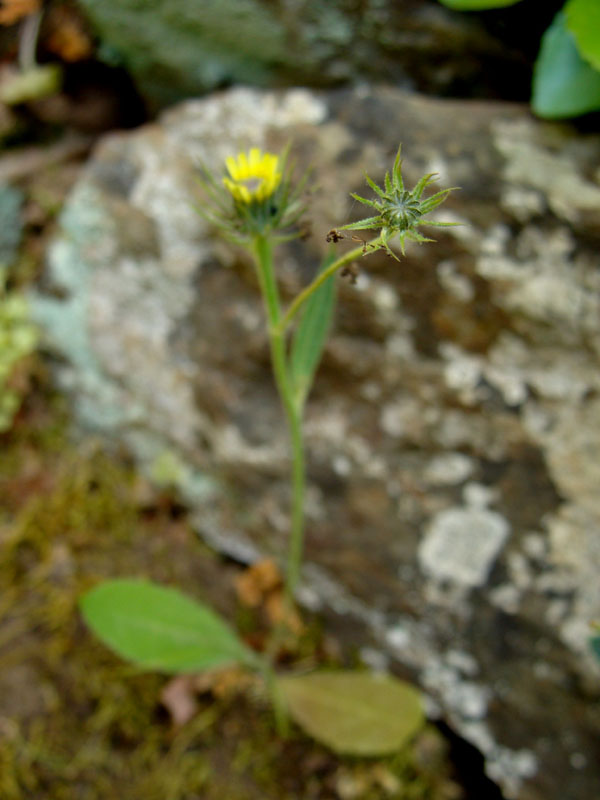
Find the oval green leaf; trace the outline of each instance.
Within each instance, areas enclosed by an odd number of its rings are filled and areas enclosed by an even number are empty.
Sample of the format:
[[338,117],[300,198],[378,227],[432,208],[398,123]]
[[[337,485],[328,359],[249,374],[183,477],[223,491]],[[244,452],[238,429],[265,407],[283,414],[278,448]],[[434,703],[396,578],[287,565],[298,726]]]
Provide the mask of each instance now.
[[564,8],[568,28],[575,37],[578,49],[582,57],[598,70],[600,70],[600,0],[568,0]]
[[564,14],[560,12],[543,36],[540,52],[534,69],[532,106],[535,113],[544,118],[559,118],[575,116],[600,109],[600,73],[584,60],[579,55],[573,34],[567,29]]
[[80,608],[87,624],[102,641],[123,658],[143,668],[175,673],[199,671],[235,662],[253,664],[257,658],[238,638],[225,622],[210,609],[185,596],[176,590],[138,579],[119,579],[105,582],[88,592],[80,601]]
[[350,755],[379,756],[394,752],[404,746],[425,723],[420,693],[409,684],[392,677],[356,671],[323,671],[302,676],[278,678],[278,685],[293,719],[306,733],[336,752]]

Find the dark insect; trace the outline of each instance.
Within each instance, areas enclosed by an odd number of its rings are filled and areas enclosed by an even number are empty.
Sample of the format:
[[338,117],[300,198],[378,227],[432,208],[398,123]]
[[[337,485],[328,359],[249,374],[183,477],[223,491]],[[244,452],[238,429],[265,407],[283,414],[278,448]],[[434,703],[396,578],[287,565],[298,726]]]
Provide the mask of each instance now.
[[359,273],[359,269],[357,265],[353,262],[342,269],[340,273],[341,276],[348,279],[351,285],[356,286]]
[[303,241],[305,241],[311,237],[312,233],[312,224],[310,220],[305,220],[307,221],[302,220],[300,224],[299,231],[299,238]]
[[351,237],[352,241],[359,242],[363,245],[362,252],[363,256],[367,253],[369,249],[375,250],[378,249],[376,246],[367,242],[359,236],[354,235]]
[[331,229],[328,233],[326,237],[326,241],[336,243],[345,237],[341,234],[335,229]]

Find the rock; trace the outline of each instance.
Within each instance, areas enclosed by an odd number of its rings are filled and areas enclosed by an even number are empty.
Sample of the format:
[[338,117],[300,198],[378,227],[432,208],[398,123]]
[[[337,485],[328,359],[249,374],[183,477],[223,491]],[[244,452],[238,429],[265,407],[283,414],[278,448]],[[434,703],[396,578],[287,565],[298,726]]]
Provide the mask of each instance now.
[[225,156],[253,144],[277,150],[290,140],[301,167],[312,163],[318,190],[308,196],[314,237],[286,245],[279,261],[282,290],[287,297],[305,283],[325,249],[325,233],[360,214],[347,193],[364,190],[364,170],[379,181],[402,139],[407,184],[429,171],[439,171],[441,186],[461,186],[441,209],[440,218],[464,222],[462,227],[434,230],[437,245],[411,246],[401,264],[379,253],[361,260],[357,287],[341,281],[337,320],[307,413],[309,468],[307,555],[301,599],[322,610],[346,642],[365,651],[371,663],[391,663],[420,682],[447,723],[484,753],[487,770],[509,799],[570,800],[599,795],[600,671],[589,650],[590,623],[600,617],[600,505],[598,455],[600,448],[600,273],[597,255],[600,136],[578,135],[569,127],[536,123],[521,106],[434,100],[383,88],[311,93],[303,89],[271,94],[243,88],[180,105],[139,131],[108,136],[101,142],[63,211],[60,233],[49,252],[49,280],[60,292],[36,298],[35,309],[49,342],[62,356],[56,377],[70,394],[81,425],[128,445],[150,472],[177,486],[192,508],[197,529],[212,545],[244,561],[285,552],[288,494],[285,428],[270,374],[268,350],[253,272],[246,256],[214,237],[193,208],[201,199],[194,175],[199,160],[218,168]]
[[[101,51],[113,64],[117,59],[131,72],[148,103],[155,108],[207,91],[239,83],[267,86],[309,85],[315,87],[329,87],[348,82],[383,81],[443,95],[464,93],[526,99],[530,82],[531,62],[522,54],[520,38],[511,34],[527,25],[533,43],[540,39],[531,25],[531,15],[524,20],[512,9],[494,15],[500,26],[500,35],[486,30],[483,21],[473,15],[453,13],[432,0],[413,0],[401,4],[392,0],[366,0],[358,5],[350,0],[318,0],[308,3],[289,2],[275,3],[264,0],[79,0],[102,41]],[[541,35],[547,13],[539,10],[539,31]]]

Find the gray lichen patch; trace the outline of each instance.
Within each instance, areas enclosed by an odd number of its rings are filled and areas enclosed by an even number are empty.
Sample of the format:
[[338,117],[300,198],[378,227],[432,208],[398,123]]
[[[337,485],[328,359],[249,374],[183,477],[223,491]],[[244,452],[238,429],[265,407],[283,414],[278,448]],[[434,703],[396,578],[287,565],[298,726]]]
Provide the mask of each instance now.
[[[590,139],[589,145],[583,140],[575,142],[565,133],[561,136],[559,129],[555,129],[555,135],[548,129],[549,134],[545,135],[532,120],[500,121],[491,126],[495,145],[505,158],[504,172],[507,183],[514,187],[539,191],[545,198],[550,208],[557,217],[569,223],[582,225],[584,211],[596,212],[600,204],[600,188],[574,165],[574,152],[578,151],[585,168],[597,161],[598,151],[597,143]],[[524,207],[532,203],[527,194]]]
[[448,581],[456,583],[468,589],[483,586],[486,582],[494,562],[506,541],[510,532],[508,522],[498,513],[487,509],[475,508],[455,508],[443,511],[434,517],[429,525],[418,553],[419,563],[426,574],[438,581]]

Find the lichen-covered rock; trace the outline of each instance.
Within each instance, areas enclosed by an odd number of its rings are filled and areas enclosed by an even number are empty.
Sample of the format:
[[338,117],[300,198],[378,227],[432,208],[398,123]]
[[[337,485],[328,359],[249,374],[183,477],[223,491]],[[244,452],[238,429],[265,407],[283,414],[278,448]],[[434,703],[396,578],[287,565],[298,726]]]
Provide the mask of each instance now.
[[103,42],[100,51],[113,61],[118,58],[129,70],[146,99],[154,108],[224,86],[240,83],[262,86],[309,85],[313,87],[330,87],[345,82],[383,81],[446,95],[459,92],[491,92],[492,96],[526,97],[531,71],[521,52],[510,44],[511,31],[519,28],[518,11],[509,10],[510,22],[503,27],[502,39],[489,32],[471,15],[453,13],[432,0],[361,0],[316,0],[273,3],[268,0],[78,0]]
[[600,137],[578,135],[566,127],[536,123],[518,106],[437,101],[386,88],[314,94],[300,89],[276,94],[239,89],[176,107],[151,126],[103,139],[68,202],[49,259],[49,277],[62,296],[38,297],[36,307],[50,343],[63,355],[57,378],[71,394],[81,424],[126,443],[158,479],[177,485],[193,509],[198,531],[215,546],[242,559],[285,552],[288,492],[285,429],[271,378],[261,307],[251,266],[244,256],[214,237],[193,209],[202,200],[193,175],[199,160],[216,167],[226,155],[251,145],[279,148],[291,139],[301,167],[313,163],[317,189],[308,196],[314,236],[285,247],[278,262],[283,294],[289,296],[306,281],[325,248],[325,232],[354,218],[348,191],[363,191],[363,172],[380,179],[402,139],[407,182],[437,170],[442,186],[461,185],[444,206],[443,217],[465,225],[436,232],[437,245],[411,246],[400,264],[380,253],[362,259],[357,287],[341,281],[337,319],[307,414],[309,469],[307,552],[302,599],[330,614],[371,663],[393,663],[413,673],[452,727],[482,750],[489,773],[512,799],[565,800],[598,796],[599,670],[587,648],[591,622],[600,618],[600,505],[598,455],[600,447],[600,273],[597,253]]

